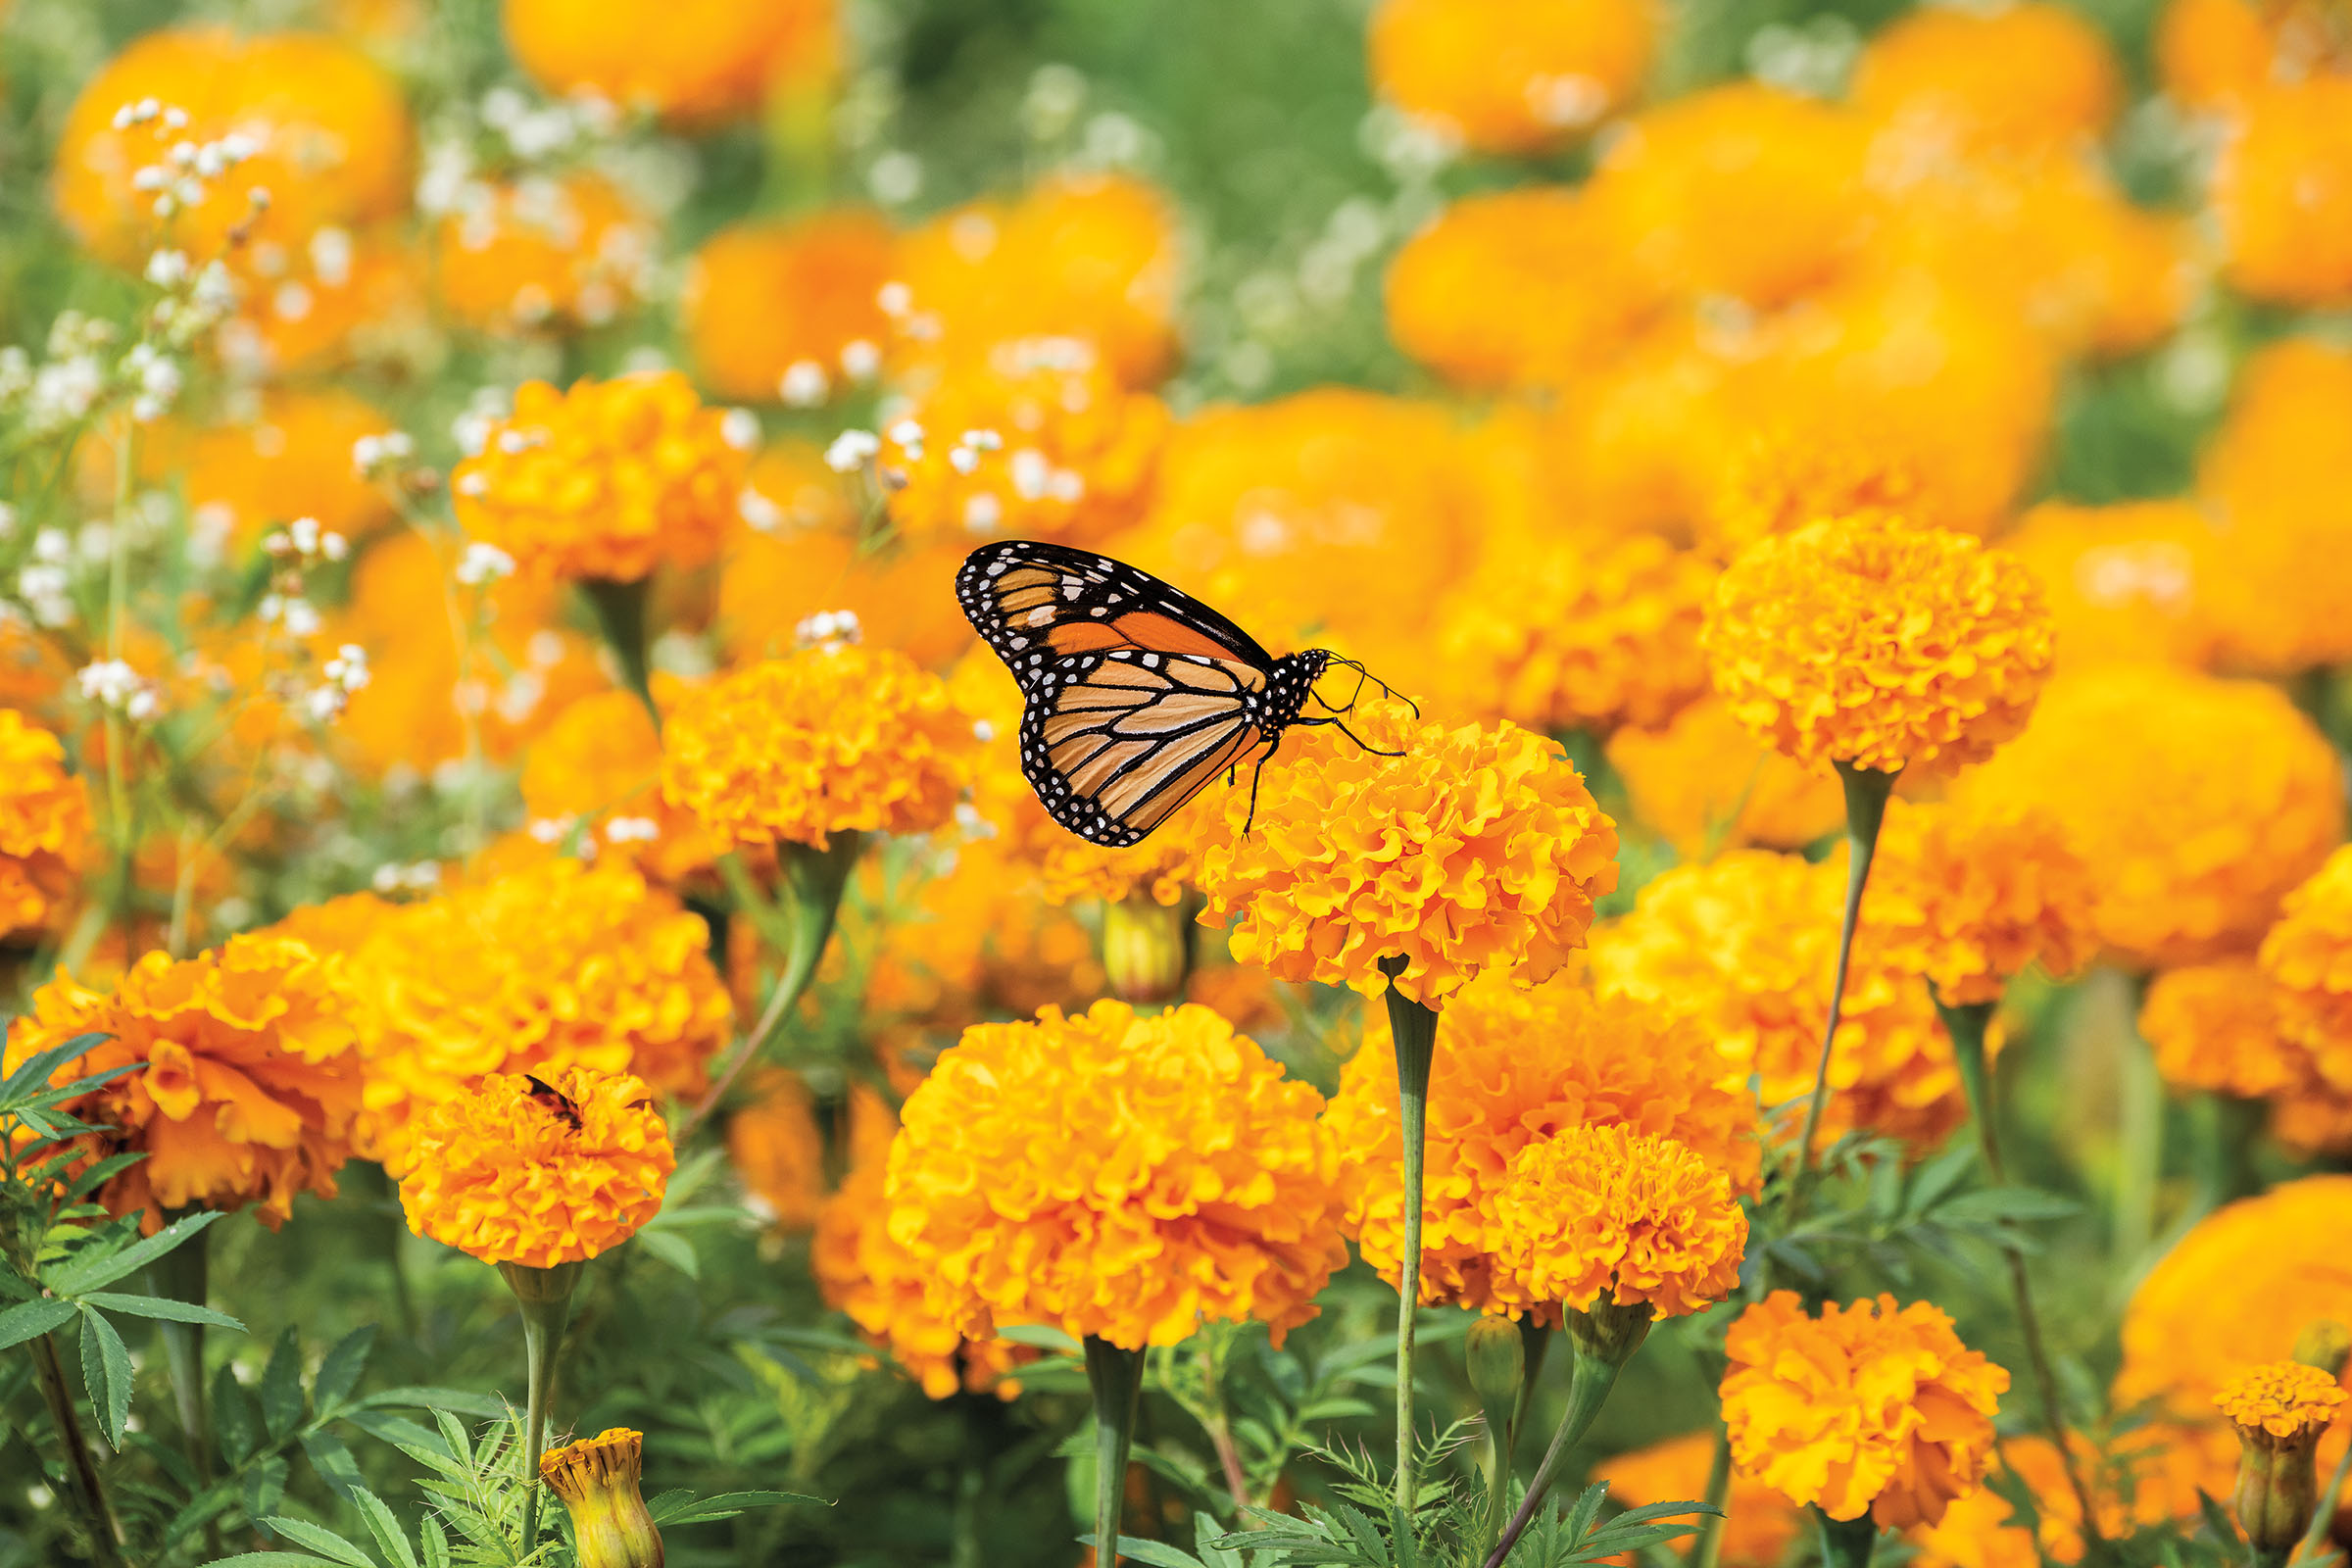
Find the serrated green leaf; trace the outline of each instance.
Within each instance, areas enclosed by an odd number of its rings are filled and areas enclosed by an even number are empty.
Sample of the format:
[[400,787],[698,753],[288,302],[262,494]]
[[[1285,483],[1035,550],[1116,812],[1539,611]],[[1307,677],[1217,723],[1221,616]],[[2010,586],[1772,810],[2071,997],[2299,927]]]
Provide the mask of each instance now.
[[693,1280],[700,1281],[700,1260],[692,1245],[682,1236],[672,1231],[649,1228],[639,1230],[635,1238],[639,1245],[657,1258]]
[[136,1151],[119,1153],[94,1162],[81,1170],[71,1180],[61,1197],[67,1207],[61,1209],[61,1215],[73,1215],[82,1210],[75,1200],[94,1191],[105,1182],[125,1169],[150,1157],[146,1152]]
[[239,1554],[218,1560],[207,1568],[344,1568],[336,1560],[300,1552],[266,1550]]
[[259,1402],[266,1429],[271,1438],[281,1440],[291,1434],[302,1418],[304,1403],[301,1383],[301,1355],[296,1330],[290,1326],[283,1331],[270,1355],[258,1389]]
[[312,1404],[313,1410],[322,1417],[343,1402],[363,1372],[376,1333],[375,1324],[366,1324],[348,1334],[331,1348],[323,1359],[313,1386]]
[[698,1500],[685,1494],[664,1494],[664,1497],[683,1497],[674,1512],[659,1512],[660,1497],[648,1509],[656,1524],[680,1525],[709,1522],[734,1517],[753,1508],[778,1505],[790,1502],[808,1502],[829,1507],[833,1504],[827,1499],[810,1495],[779,1491],[747,1491],[720,1494]]
[[44,1281],[59,1296],[76,1296],[101,1288],[156,1261],[194,1238],[224,1215],[222,1210],[205,1210],[187,1215],[126,1248],[92,1257],[86,1249],[45,1276]]
[[38,1299],[23,1302],[0,1312],[0,1350],[53,1331],[74,1317],[76,1310],[73,1302],[53,1299]]
[[232,1469],[254,1450],[258,1437],[252,1406],[229,1366],[223,1362],[212,1382],[211,1415],[218,1446]]
[[360,1546],[323,1527],[302,1520],[284,1516],[270,1516],[256,1521],[270,1532],[296,1542],[349,1568],[379,1568]]
[[452,1412],[484,1420],[496,1420],[507,1413],[507,1406],[496,1397],[472,1392],[426,1386],[401,1386],[368,1395],[357,1402],[364,1407],[402,1406]]
[[300,1443],[315,1471],[330,1488],[351,1499],[366,1488],[355,1458],[339,1439],[324,1431],[311,1430],[301,1434]]
[[102,1431],[112,1448],[120,1450],[130,1398],[132,1371],[126,1347],[113,1325],[95,1310],[82,1309],[82,1359],[86,1390]]
[[112,1037],[102,1031],[80,1035],[27,1057],[0,1083],[0,1108],[12,1108],[18,1103],[48,1088],[51,1074],[66,1061],[84,1054]]
[[244,1325],[236,1319],[207,1307],[167,1298],[107,1292],[90,1292],[77,1298],[84,1303],[138,1317],[176,1322],[202,1324],[243,1333]]
[[243,1502],[248,1519],[259,1521],[271,1514],[282,1500],[291,1465],[283,1455],[271,1454],[261,1458],[246,1472],[243,1489]]
[[439,1520],[428,1516],[420,1529],[420,1543],[425,1568],[452,1568],[452,1559],[446,1534]]
[[398,1522],[387,1505],[365,1486],[355,1484],[347,1493],[357,1507],[380,1549],[399,1568],[420,1568],[417,1559]]
[[[1118,1539],[1118,1556],[1157,1568],[1207,1568],[1200,1559],[1164,1543],[1152,1540],[1129,1537],[1121,1534]],[[1077,1544],[1091,1548],[1098,1544],[1099,1537],[1091,1531],[1076,1538]]]

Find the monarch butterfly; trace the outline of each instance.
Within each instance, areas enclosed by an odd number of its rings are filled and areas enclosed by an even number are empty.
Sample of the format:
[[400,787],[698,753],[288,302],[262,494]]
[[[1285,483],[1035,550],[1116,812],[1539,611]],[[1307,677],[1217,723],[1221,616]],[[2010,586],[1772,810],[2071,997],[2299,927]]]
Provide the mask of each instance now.
[[[1041,542],[1008,539],[974,550],[957,572],[956,592],[968,619],[1015,676],[1027,701],[1019,738],[1023,770],[1053,819],[1091,842],[1115,848],[1137,844],[1221,772],[1231,778],[1254,752],[1259,770],[1293,725],[1337,725],[1353,740],[1341,718],[1352,704],[1335,707],[1314,694],[1314,684],[1331,665],[1348,667],[1389,690],[1358,663],[1318,648],[1274,658],[1237,624],[1154,576],[1106,557]],[[1329,716],[1301,716],[1312,699]]]
[[526,1098],[540,1103],[576,1134],[584,1131],[584,1123],[576,1102],[561,1091],[534,1075],[525,1073],[524,1077],[531,1087]]

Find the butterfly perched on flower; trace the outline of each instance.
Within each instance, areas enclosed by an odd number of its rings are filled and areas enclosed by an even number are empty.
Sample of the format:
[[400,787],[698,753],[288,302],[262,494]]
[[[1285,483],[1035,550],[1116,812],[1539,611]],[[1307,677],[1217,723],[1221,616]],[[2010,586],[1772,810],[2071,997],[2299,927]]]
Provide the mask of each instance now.
[[[1334,664],[1363,672],[1361,664],[1319,648],[1276,658],[1228,618],[1143,570],[1099,555],[1037,541],[1009,540],[984,546],[967,557],[956,577],[957,599],[977,631],[1013,672],[1026,700],[1019,740],[1022,769],[1053,819],[1091,842],[1115,848],[1137,844],[1213,779],[1254,759],[1260,769],[1293,725],[1340,725],[1345,711],[1314,695],[1314,683]],[[1305,717],[1310,699],[1328,711]]]
[[524,1078],[530,1086],[527,1098],[547,1108],[575,1134],[582,1132],[584,1125],[578,1104],[562,1091],[534,1075],[525,1073]]

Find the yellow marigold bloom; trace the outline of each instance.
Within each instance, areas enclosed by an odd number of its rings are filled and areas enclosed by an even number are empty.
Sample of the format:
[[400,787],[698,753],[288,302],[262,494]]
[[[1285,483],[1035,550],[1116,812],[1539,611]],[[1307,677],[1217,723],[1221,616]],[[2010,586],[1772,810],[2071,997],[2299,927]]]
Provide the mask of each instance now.
[[1998,1002],[2007,981],[2034,962],[2056,977],[2067,977],[2094,956],[2098,943],[2091,916],[2097,890],[2053,814],[2031,805],[1890,803],[1887,808],[1861,915],[1888,965],[1921,975],[1950,1006]]
[[904,484],[889,497],[890,516],[911,535],[972,541],[993,536],[1033,537],[1090,546],[1137,522],[1150,499],[1152,479],[1172,420],[1163,402],[1149,393],[1124,391],[1087,343],[1064,340],[1001,342],[984,361],[952,366],[904,415],[922,430],[918,457],[903,464]]
[[410,368],[444,351],[444,333],[433,318],[424,255],[400,219],[384,219],[352,232],[335,226],[319,229],[298,248],[265,247],[254,250],[248,286],[237,313],[222,324],[216,338],[222,361],[243,376],[258,377],[333,371],[375,361]]
[[258,412],[202,428],[166,427],[142,445],[142,463],[160,483],[174,475],[183,486],[195,534],[214,547],[248,552],[270,530],[305,515],[355,543],[395,517],[394,508],[378,486],[357,474],[353,459],[354,442],[394,429],[393,418],[349,391],[333,388],[313,390],[271,389],[263,395]]
[[1036,1022],[975,1025],[908,1100],[889,1163],[890,1235],[927,1274],[926,1302],[969,1337],[988,1337],[999,1323],[1045,1323],[1132,1349],[1188,1339],[1202,1320],[1263,1320],[1276,1339],[1316,1314],[1313,1298],[1347,1255],[1338,1228],[1333,1157],[1315,1123],[1323,1100],[1211,1011],[1190,1004],[1145,1018],[1121,1003],[1101,1002],[1083,1015],[1043,1008]]
[[720,575],[714,632],[736,664],[792,654],[800,646],[799,625],[818,613],[847,611],[856,616],[867,644],[899,651],[925,668],[943,667],[975,646],[970,625],[956,604],[951,585],[969,544],[957,538],[906,541],[877,550],[862,541],[834,514],[846,509],[846,493],[814,453],[785,449],[764,454],[752,472],[752,491],[805,524],[768,533],[741,527],[731,539]]
[[2310,879],[2285,896],[2278,918],[2261,942],[2260,968],[2269,982],[2280,1033],[2308,1052],[2317,1073],[2340,1094],[2352,1092],[2352,846],[2335,850]]
[[806,1232],[813,1226],[826,1194],[823,1142],[808,1088],[797,1075],[778,1067],[755,1072],[749,1085],[753,1101],[726,1121],[726,1142],[729,1155],[748,1192],[748,1199],[776,1229],[789,1232]]
[[2204,512],[2189,502],[2160,501],[2088,507],[2048,502],[2028,512],[2017,531],[2003,538],[2002,548],[2024,562],[2040,583],[2052,612],[2060,666],[2135,661],[2202,666],[2212,648],[2209,600],[2222,537]]
[[[1230,792],[1223,808],[1234,841],[1207,849],[1201,866],[1205,925],[1241,919],[1228,940],[1237,961],[1260,963],[1279,978],[1346,985],[1371,996],[1392,985],[1413,1000],[1436,1007],[1483,969],[1503,965],[1528,984],[1548,979],[1584,942],[1594,899],[1615,889],[1617,834],[1574,768],[1548,739],[1506,722],[1493,728],[1416,721],[1400,703],[1361,703],[1350,723],[1366,746],[1327,729],[1314,729],[1263,771],[1252,832],[1238,836],[1250,808],[1246,792]],[[1379,965],[1394,955],[1404,961],[1393,980]]]
[[[1689,1147],[1743,1193],[1755,1190],[1760,1164],[1756,1102],[1740,1086],[1722,1086],[1726,1065],[1700,1028],[1622,998],[1593,996],[1562,979],[1527,990],[1506,973],[1491,973],[1462,988],[1445,1009],[1445,1070],[1434,1074],[1427,1107],[1427,1151],[1420,1294],[1424,1303],[1454,1302],[1487,1312],[1535,1310],[1550,1321],[1560,1297],[1527,1292],[1502,1263],[1508,1225],[1500,1207],[1519,1152],[1563,1128],[1611,1125]],[[1369,1263],[1395,1284],[1402,1251],[1402,1189],[1396,1157],[1399,1132],[1396,1060],[1384,1008],[1366,1008],[1366,1039],[1345,1067],[1323,1124],[1338,1157],[1345,1228]]]
[[451,478],[458,520],[472,536],[506,551],[523,571],[544,577],[635,580],[663,564],[692,567],[712,560],[736,515],[746,468],[745,455],[728,439],[721,411],[704,407],[686,378],[672,371],[577,381],[567,393],[538,380],[517,387],[513,415],[489,427],[481,452],[460,464]]
[[658,231],[646,214],[614,183],[586,170],[556,176],[532,174],[505,183],[470,182],[433,233],[434,279],[445,307],[456,319],[483,330],[506,333],[554,327],[602,326],[642,296],[658,245]]
[[2352,78],[2318,74],[2306,80],[2267,82],[2243,101],[2243,122],[2226,142],[2214,172],[2212,198],[2226,249],[2226,275],[2233,285],[2254,298],[2304,308],[2339,308],[2352,301]]
[[[1709,863],[1671,868],[1642,887],[1633,912],[1595,927],[1590,968],[1598,990],[1625,994],[1661,1014],[1693,1020],[1722,1055],[1724,1078],[1738,1085],[1756,1075],[1765,1105],[1795,1103],[1811,1092],[1829,1006],[1845,875],[1841,857],[1815,865],[1792,856],[1746,849],[1728,853]],[[1846,1130],[1868,1128],[1928,1151],[1967,1117],[1952,1047],[1917,972],[1889,959],[1866,920],[1857,934],[1821,1135],[1824,1145]]]
[[586,15],[566,0],[504,0],[504,33],[517,63],[552,93],[589,93],[629,110],[650,110],[666,120],[697,126],[756,110],[776,87],[813,87],[838,70],[839,21],[832,0],[768,0],[748,7],[737,0],[606,0]]
[[1623,1126],[1580,1125],[1527,1145],[1510,1162],[1508,1178],[1497,1197],[1498,1267],[1517,1295],[1582,1309],[1603,1300],[1620,1305],[1648,1304],[1660,1318],[1701,1311],[1736,1291],[1749,1226],[1725,1171],[1675,1140],[1631,1132]]
[[86,859],[91,821],[89,802],[81,779],[65,771],[65,752],[59,738],[12,709],[0,708],[0,936],[44,925],[73,898]]
[[642,1079],[578,1067],[550,1067],[539,1075],[553,1096],[535,1086],[527,1074],[495,1073],[425,1111],[414,1128],[414,1158],[399,1187],[410,1229],[488,1262],[546,1268],[595,1257],[625,1241],[658,1212],[676,1162],[666,1129]]
[[259,934],[234,936],[220,947],[182,961],[154,951],[132,964],[110,992],[85,988],[65,974],[34,992],[30,1010],[11,1024],[0,1073],[12,1072],[27,1057],[89,1032],[110,1037],[59,1070],[58,1083],[126,1064],[145,1064],[68,1106],[84,1120],[117,1128],[94,1139],[93,1157],[132,1150],[149,1155],[106,1183],[96,1196],[115,1214],[140,1213],[149,1231],[161,1224],[161,1211],[192,1205],[227,1210],[252,1205],[272,1229],[286,1218],[301,1191],[334,1197],[336,1172],[350,1153],[354,1122],[361,1109],[361,1065],[340,959],[291,938]]
[[746,220],[720,229],[702,245],[689,264],[682,297],[683,324],[698,381],[719,396],[749,401],[813,402],[879,370],[881,352],[891,339],[891,325],[879,303],[880,288],[891,279],[894,238],[882,217],[867,211],[842,208],[792,220]]
[[1535,5],[1502,0],[1385,0],[1372,17],[1368,37],[1371,78],[1378,94],[1484,153],[1535,153],[1556,147],[1588,130],[1638,92],[1656,48],[1660,15],[1649,0],[1543,0]]
[[2319,730],[2275,688],[2149,665],[2113,665],[2069,672],[2052,682],[2028,732],[1956,784],[1954,799],[1990,806],[2036,805],[2052,812],[2093,875],[2096,927],[2109,952],[2130,964],[2145,967],[2192,961],[2251,944],[2269,923],[2285,894],[2318,867],[2345,832],[2341,763]]
[[1804,767],[1758,744],[1723,702],[1708,696],[1684,707],[1662,729],[1619,728],[1608,739],[1605,755],[1628,794],[1637,819],[1668,840],[1684,859],[1705,859],[1714,848],[1753,844],[1782,850],[1798,850],[1842,828],[1844,817],[1841,792],[1833,772],[1824,766]]
[[2166,969],[2151,978],[2138,1018],[2138,1031],[2154,1051],[2159,1070],[2168,1084],[2247,1098],[2264,1098],[2300,1086],[2311,1074],[2308,1061],[2282,1038],[2278,1004],[2272,983],[2251,956],[2228,956],[2210,962]]
[[1720,572],[1710,559],[1645,532],[1618,538],[1552,539],[1541,543],[1495,540],[1486,564],[1472,573],[1437,611],[1435,661],[1429,678],[1456,697],[1457,710],[1507,718],[1544,732],[1583,728],[1606,733],[1621,724],[1661,724],[1707,689],[1708,671],[1699,645],[1700,624]]
[[564,1501],[572,1519],[578,1568],[662,1568],[662,1543],[641,1496],[643,1434],[616,1427],[541,1454],[539,1475]]
[[2297,1361],[2283,1360],[2249,1368],[2228,1383],[2215,1395],[2214,1403],[2231,1423],[2247,1433],[2287,1440],[2313,1438],[2331,1424],[2348,1396],[2332,1374]]
[[719,839],[744,844],[802,843],[824,849],[835,832],[924,833],[947,823],[969,777],[974,742],[971,720],[952,703],[946,683],[893,651],[827,643],[743,669],[687,693],[665,725],[661,786],[664,800],[691,812]]
[[[1632,1507],[1705,1495],[1715,1441],[1712,1432],[1696,1432],[1606,1458],[1591,1467],[1592,1479],[1608,1483],[1611,1499]],[[1734,1475],[1717,1558],[1723,1568],[1778,1568],[1805,1519],[1777,1490],[1748,1477]],[[1696,1536],[1667,1544],[1685,1557],[1690,1554]]]
[[2104,32],[2079,14],[2043,0],[2026,0],[1991,11],[1924,10],[1908,13],[1874,36],[1856,62],[1851,97],[1863,112],[1972,151],[2067,151],[2097,141],[2113,119],[2123,96],[2122,72]]
[[1982,760],[2024,727],[2053,659],[2050,616],[2035,582],[2020,563],[1964,535],[1873,517],[1820,522],[1754,546],[1721,575],[1701,638],[1718,690],[1751,732],[1799,762],[1835,761],[1889,773],[1914,764],[1939,770]]
[[1069,337],[1091,343],[1114,377],[1131,388],[1158,382],[1175,364],[1178,251],[1175,216],[1165,195],[1140,180],[1116,174],[1077,174],[1045,179],[1016,202],[982,201],[943,213],[900,241],[896,280],[906,284],[909,309],[902,354],[921,364],[986,357],[999,343]]
[[1833,1519],[1851,1520],[1867,1512],[1884,1528],[1938,1522],[1953,1499],[1977,1490],[1994,1454],[1993,1415],[2010,1375],[1959,1342],[1950,1318],[1928,1301],[1899,1308],[1892,1295],[1823,1306],[1819,1318],[1806,1316],[1794,1292],[1778,1291],[1748,1307],[1731,1327],[1725,1344],[1729,1366],[1719,1391],[1737,1471],[1764,1481],[1800,1505],[1815,1504]]
[[2272,80],[2279,23],[2295,16],[2303,7],[2264,7],[2247,0],[2172,0],[2159,18],[2154,42],[2155,65],[2165,91],[2185,107],[2205,112],[2231,107]]
[[364,1148],[397,1169],[414,1161],[415,1121],[489,1072],[539,1073],[576,1066],[607,1075],[630,1073],[662,1092],[687,1097],[705,1088],[705,1064],[726,1040],[733,1015],[729,998],[709,956],[706,923],[624,864],[594,866],[539,851],[537,860],[390,912],[367,930],[350,956],[345,977],[356,993],[368,1076]]
[[[2072,1564],[2082,1559],[2082,1510],[2055,1446],[2037,1435],[2005,1439],[2000,1455],[2003,1467],[2032,1493],[2039,1530],[2016,1522],[2010,1500],[1989,1485],[1953,1500],[1937,1524],[1916,1526],[1909,1534],[1923,1568],[2037,1568],[2045,1559]],[[2091,1489],[2099,1532],[2111,1541],[2143,1527],[2198,1518],[2196,1444],[2162,1421],[2119,1440],[2105,1456],[2076,1433],[2076,1466]]]
[[[585,854],[619,857],[656,882],[674,885],[708,869],[721,847],[693,814],[670,804],[660,793],[662,741],[641,702],[631,693],[608,690],[579,698],[562,709],[525,751],[519,790],[535,836],[563,844],[577,829]],[[676,700],[676,689],[665,677],[656,676],[657,699]]]
[[[61,217],[79,241],[118,266],[138,268],[158,245],[168,243],[204,261],[224,255],[231,228],[250,223],[251,237],[234,262],[241,271],[266,268],[271,250],[300,251],[323,228],[358,224],[405,211],[411,195],[414,131],[399,84],[358,47],[320,33],[289,31],[242,35],[224,26],[201,25],[152,31],[135,40],[85,83],[60,130],[52,192]],[[234,131],[257,143],[254,155],[205,180],[206,198],[165,220],[155,214],[156,194],[137,185],[140,169],[167,164],[173,143],[214,144]],[[157,119],[117,126],[119,109],[151,98],[187,116],[183,125]],[[266,189],[268,208],[257,215],[250,193]]]

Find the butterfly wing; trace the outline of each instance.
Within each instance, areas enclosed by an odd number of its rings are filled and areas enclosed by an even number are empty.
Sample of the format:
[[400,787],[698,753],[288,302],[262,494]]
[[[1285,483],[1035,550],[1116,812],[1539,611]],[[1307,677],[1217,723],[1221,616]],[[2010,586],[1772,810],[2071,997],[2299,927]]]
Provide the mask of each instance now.
[[1119,648],[1078,653],[1039,667],[1020,735],[1023,770],[1054,820],[1092,842],[1117,848],[1136,844],[1219,774],[1245,761],[1270,739],[1264,721],[1264,677],[1253,665],[1236,661]]
[[958,602],[981,636],[1012,670],[1025,693],[1034,696],[1049,668],[1072,656],[1124,649],[1232,662],[1271,671],[1272,656],[1232,621],[1152,575],[1097,554],[1035,541],[1007,540],[974,550],[957,574]]

